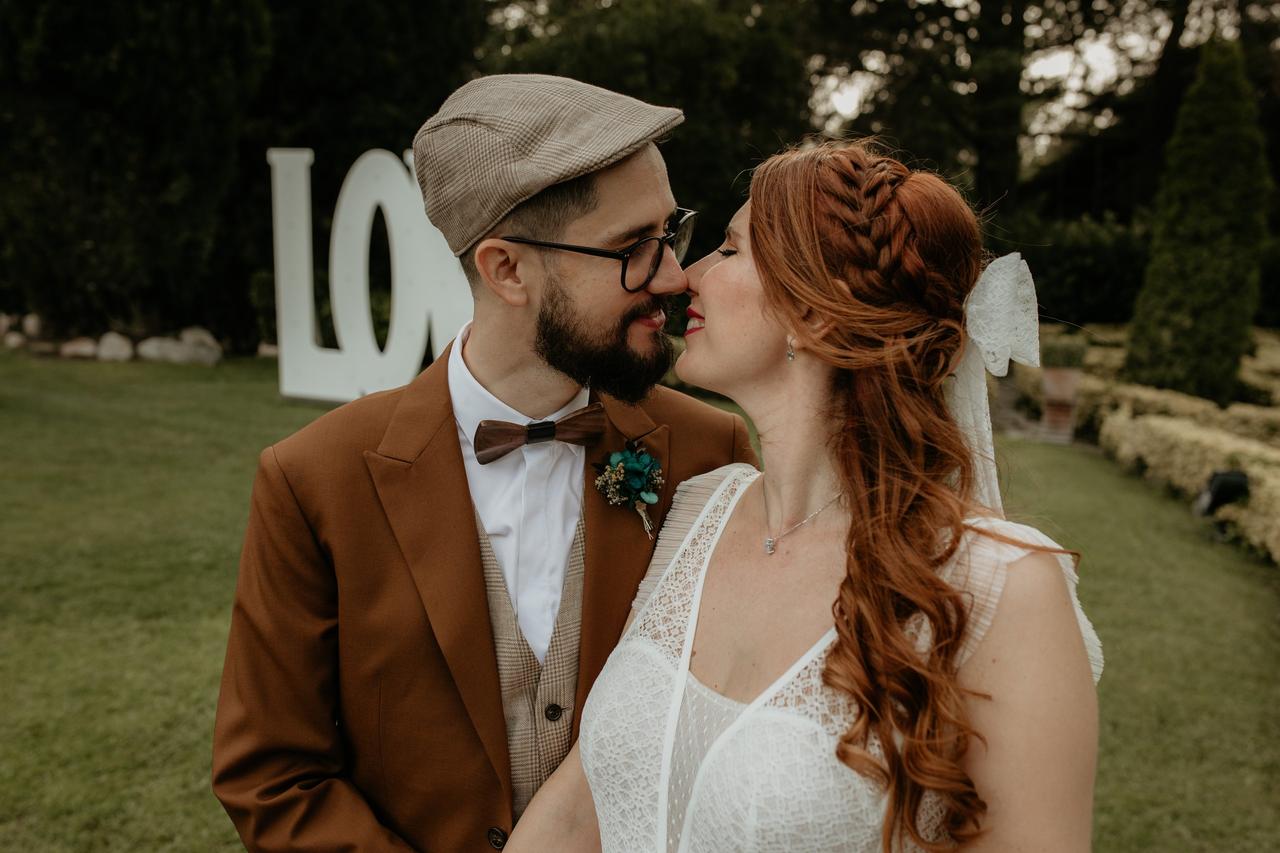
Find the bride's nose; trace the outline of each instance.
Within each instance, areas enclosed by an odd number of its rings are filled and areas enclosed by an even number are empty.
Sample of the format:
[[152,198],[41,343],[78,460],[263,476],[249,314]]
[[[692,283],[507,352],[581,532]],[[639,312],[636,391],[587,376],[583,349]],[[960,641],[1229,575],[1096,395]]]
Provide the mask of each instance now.
[[716,253],[712,252],[685,268],[685,274],[688,280],[688,289],[691,294],[695,294],[698,292],[701,280],[706,271],[712,264],[712,256]]

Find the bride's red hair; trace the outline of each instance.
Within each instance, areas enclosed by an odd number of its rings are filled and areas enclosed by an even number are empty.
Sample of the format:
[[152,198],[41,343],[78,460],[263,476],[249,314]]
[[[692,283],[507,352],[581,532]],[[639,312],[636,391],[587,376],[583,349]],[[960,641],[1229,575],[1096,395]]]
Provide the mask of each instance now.
[[[957,367],[963,345],[964,303],[983,266],[980,222],[958,191],[934,174],[911,170],[864,141],[831,143],[782,152],[756,168],[751,185],[750,242],[769,305],[815,357],[835,367],[831,446],[851,524],[847,540],[847,570],[832,608],[839,636],[823,673],[827,684],[852,696],[861,708],[857,720],[840,740],[838,755],[845,765],[884,784],[888,802],[882,847],[888,852],[905,834],[927,850],[942,850],[976,836],[986,807],[960,762],[975,732],[967,721],[955,666],[967,623],[964,598],[936,573],[953,555],[964,531],[964,519],[982,510],[970,501],[974,472],[970,452],[944,400],[944,384]],[[916,824],[925,792],[933,791],[945,808],[948,839],[923,838]],[[906,623],[917,612],[928,621],[932,644],[922,656]]]

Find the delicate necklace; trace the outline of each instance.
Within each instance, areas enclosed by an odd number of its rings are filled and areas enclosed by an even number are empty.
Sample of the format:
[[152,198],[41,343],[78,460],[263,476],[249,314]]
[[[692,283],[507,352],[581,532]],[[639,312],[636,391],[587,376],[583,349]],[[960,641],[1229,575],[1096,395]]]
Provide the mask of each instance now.
[[[841,493],[837,493],[825,504],[802,520],[775,536],[766,536],[764,543],[764,549],[767,556],[775,553],[777,543],[784,537],[807,523],[833,504],[841,497]],[[766,525],[768,525],[768,507],[767,490],[762,482],[763,497],[766,516]]]

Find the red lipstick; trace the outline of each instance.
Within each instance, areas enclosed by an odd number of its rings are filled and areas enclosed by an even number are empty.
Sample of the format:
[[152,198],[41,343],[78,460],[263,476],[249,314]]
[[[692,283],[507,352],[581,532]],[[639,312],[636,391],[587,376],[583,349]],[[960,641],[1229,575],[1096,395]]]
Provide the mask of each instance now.
[[685,335],[686,339],[690,335],[702,329],[703,325],[704,317],[696,311],[691,306],[687,308],[686,313],[690,320],[690,325],[686,326]]

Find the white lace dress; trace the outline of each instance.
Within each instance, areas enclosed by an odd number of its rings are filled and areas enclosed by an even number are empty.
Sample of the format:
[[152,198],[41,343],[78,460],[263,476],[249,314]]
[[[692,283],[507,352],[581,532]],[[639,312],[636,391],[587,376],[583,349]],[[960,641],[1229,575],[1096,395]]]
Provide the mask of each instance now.
[[[798,851],[878,851],[885,808],[884,791],[843,764],[835,756],[836,742],[858,713],[853,701],[822,684],[824,660],[836,636],[834,626],[752,703],[743,704],[716,693],[689,674],[689,662],[706,565],[735,503],[758,472],[750,466],[736,463],[681,484],[660,535],[651,568],[637,595],[637,616],[606,663],[584,706],[579,749],[597,813],[604,853],[631,851],[694,853],[729,850],[762,853]],[[993,618],[1008,565],[1030,551],[970,533],[942,575],[972,596],[969,626],[959,661],[970,655]],[[1036,529],[993,518],[973,521],[1029,543],[1054,544]],[[936,797],[925,796],[917,822],[925,837],[941,838],[942,808]],[[1100,643],[1077,601],[1076,612],[1096,680],[1103,669]],[[1074,601],[1076,577],[1069,557],[1060,559]],[[924,645],[927,625],[908,626]]]

